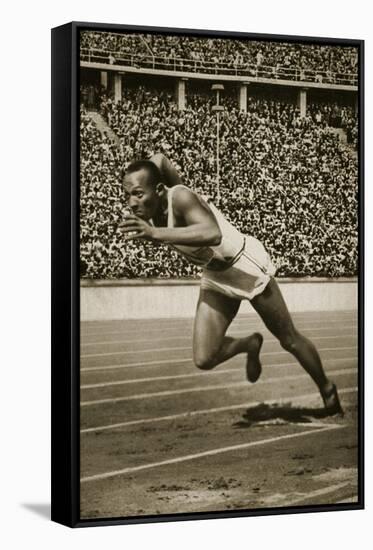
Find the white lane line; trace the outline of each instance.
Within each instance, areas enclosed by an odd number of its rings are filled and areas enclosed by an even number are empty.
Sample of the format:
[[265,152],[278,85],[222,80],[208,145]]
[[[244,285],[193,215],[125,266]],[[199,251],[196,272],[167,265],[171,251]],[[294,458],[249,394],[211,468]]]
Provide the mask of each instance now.
[[82,367],[80,372],[95,371],[100,371],[108,369],[113,370],[123,369],[135,367],[152,367],[158,365],[176,364],[189,363],[194,361],[190,358],[184,359],[176,359],[178,360],[171,359],[155,361],[140,362],[134,363],[114,365],[110,365],[93,367]]
[[[84,321],[81,327],[81,333],[90,336],[103,334],[128,333],[138,332],[140,327],[143,331],[155,330],[157,331],[170,329],[181,330],[186,324],[192,326],[194,321],[194,317],[188,317],[178,322],[172,319],[167,319],[167,323],[155,318],[151,319],[138,320],[135,324],[132,319],[124,322],[124,326],[114,326],[110,327],[106,324],[101,327],[101,329],[95,328],[95,332],[90,332],[84,325]],[[329,317],[322,314],[317,320],[314,315],[311,319],[306,313],[302,316],[293,313],[294,320],[298,323],[315,324],[317,325],[325,323],[327,324],[357,320],[357,312],[352,312],[354,314]],[[255,315],[245,317],[240,316],[235,318],[232,323],[233,326],[239,326],[243,324],[256,324],[261,321],[259,316]],[[108,328],[108,331],[101,330],[104,328]]]
[[[252,385],[247,381],[227,384],[223,384],[201,387],[155,392],[137,394],[119,397],[100,399],[97,400],[83,401],[80,404],[81,407],[111,403],[136,400],[142,399],[146,399],[191,393],[196,393],[217,390],[224,390],[242,387],[248,387]],[[304,378],[308,378],[308,374],[303,374],[301,375],[292,375],[268,378],[264,380],[259,381],[260,385],[266,384],[278,381],[292,380],[296,380]],[[334,376],[358,372],[356,368],[351,368],[349,369],[345,369],[330,371],[329,374]]]
[[358,503],[358,495],[355,495],[348,497],[342,500],[336,501],[338,502],[333,502],[333,504],[339,504]]
[[[204,372],[199,370],[193,373],[185,374],[140,378],[121,380],[117,380],[109,382],[86,384],[80,386],[82,390],[85,389],[91,389],[109,387],[114,386],[149,382],[153,382],[169,380],[174,380],[190,378],[214,377],[218,375],[229,374],[233,372],[243,372],[242,366],[233,368],[221,370],[206,371]],[[297,366],[300,365],[296,362],[282,364],[274,363],[262,365],[264,369],[275,367],[282,368]],[[328,359],[324,361],[324,365],[329,364],[332,362],[343,362],[357,359],[355,355],[354,357],[347,357],[336,359]]]
[[105,479],[140,471],[189,461],[197,459],[216,455],[224,453],[237,451],[267,444],[278,442],[284,440],[293,439],[308,435],[341,429],[347,427],[344,425],[329,425],[324,428],[318,428],[307,430],[293,434],[288,434],[250,442],[242,444],[227,446],[193,454],[185,455],[171,459],[121,469],[94,475],[83,477],[79,480],[83,483]]
[[[183,359],[171,359],[151,361],[145,361],[133,363],[113,365],[109,365],[89,367],[82,367],[81,372],[104,370],[112,370],[129,368],[136,367],[145,367],[157,365],[174,364],[189,362],[193,362],[192,358],[187,358]],[[318,350],[319,352],[326,351],[337,351],[339,350],[344,351],[348,350],[357,349],[357,346],[352,346],[348,347],[326,348],[319,348]],[[280,350],[272,352],[267,352],[261,353],[261,357],[273,355],[277,355],[288,354],[288,352],[280,349]]]
[[122,355],[134,354],[139,353],[151,353],[158,352],[173,351],[190,350],[191,346],[180,346],[176,347],[168,347],[158,348],[144,349],[129,351],[121,351],[101,353],[89,354],[81,354],[80,357],[82,359],[86,358],[99,357],[109,356]]
[[[110,340],[95,342],[81,342],[80,346],[83,347],[104,345],[131,344],[135,342],[140,342],[159,341],[159,337],[153,339],[149,338],[145,339],[115,340],[112,341]],[[326,332],[329,330],[333,333],[335,333],[336,329],[335,327],[327,328],[326,327],[320,328],[312,328],[302,327],[297,324],[297,328],[301,329],[302,332]],[[192,341],[192,328],[189,336],[185,336],[181,335],[178,336],[162,337],[162,341],[175,340],[183,340]],[[228,335],[233,336],[244,334],[248,334],[247,328],[239,330],[229,329]],[[259,327],[258,331],[262,330],[266,334],[270,334],[268,330],[264,327]],[[357,328],[357,325],[348,325],[352,329]],[[352,333],[357,334],[357,331],[350,331],[347,335]]]
[[[163,332],[166,330],[177,330],[179,331],[184,329],[185,325],[193,326],[193,319],[184,319],[182,326],[175,326],[174,322],[168,326],[164,325],[156,327],[147,327],[141,324],[137,327],[133,327],[130,329],[126,329],[111,331],[89,332],[82,330],[81,333],[82,336],[97,336],[115,334],[121,334],[125,335],[138,334],[140,330],[147,334],[150,332]],[[334,323],[341,321],[344,325],[349,319],[353,320],[357,318],[356,312],[354,316],[332,318],[328,319],[314,320],[307,321],[307,319],[301,319],[300,322],[306,322],[305,326],[314,325],[319,326],[323,324],[330,325],[330,323]],[[256,318],[236,321],[233,326],[239,327],[243,324],[248,327],[257,325],[262,322],[259,316]],[[154,319],[155,324],[157,324],[158,320]],[[296,317],[295,321],[298,326],[298,324]]]
[[[83,326],[87,329],[98,329],[103,327],[132,324],[143,325],[144,322],[152,324],[154,320],[160,325],[165,325],[169,323],[174,324],[182,324],[193,321],[193,314],[192,316],[180,317],[169,317],[148,318],[120,319],[116,319],[97,321],[82,321]],[[301,319],[303,318],[312,320],[316,317],[329,318],[336,320],[345,317],[357,316],[357,312],[355,308],[348,310],[300,311],[292,312],[292,316],[296,319]],[[258,317],[254,310],[247,312],[239,312],[235,318],[235,322],[251,320],[254,320]]]
[[287,506],[291,506],[295,504],[299,504],[303,502],[316,497],[323,496],[336,491],[344,487],[351,485],[351,482],[347,481],[348,482],[343,482],[310,492],[294,499],[293,499],[276,504],[282,507]]
[[[129,421],[118,423],[80,429],[81,434],[103,431],[120,428],[138,425],[154,423],[192,417],[200,415],[216,413],[256,406],[263,404],[263,402],[255,401],[250,402],[245,402],[240,404],[206,409],[202,409],[158,417],[154,417]],[[320,397],[320,393],[314,393],[295,396],[283,397],[276,399],[266,400],[264,404],[280,404],[284,402],[288,402],[289,399],[299,401],[306,401]],[[353,393],[358,391],[358,387],[352,387],[348,388],[340,389],[337,392],[341,395],[349,393]]]
[[[125,355],[150,353],[174,351],[185,351],[190,350],[190,346],[182,346],[178,347],[167,347],[146,349],[109,352],[102,353],[86,354],[81,354],[80,357],[81,359],[88,358],[103,357],[108,356]],[[348,333],[331,336],[314,336],[312,340],[337,340],[341,338],[352,338],[356,339],[357,334],[352,334],[349,331]],[[278,343],[278,340],[275,338],[269,338],[264,341],[267,343]]]

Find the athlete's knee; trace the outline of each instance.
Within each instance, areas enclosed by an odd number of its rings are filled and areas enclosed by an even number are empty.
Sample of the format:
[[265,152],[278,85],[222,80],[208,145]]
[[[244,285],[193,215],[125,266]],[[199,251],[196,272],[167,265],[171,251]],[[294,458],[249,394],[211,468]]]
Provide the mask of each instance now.
[[216,364],[216,362],[214,357],[215,356],[196,352],[194,355],[194,363],[197,368],[201,370],[209,370],[213,368]]
[[299,347],[299,335],[296,331],[292,330],[293,331],[288,331],[281,334],[279,339],[281,345],[283,349],[291,353],[296,353]]

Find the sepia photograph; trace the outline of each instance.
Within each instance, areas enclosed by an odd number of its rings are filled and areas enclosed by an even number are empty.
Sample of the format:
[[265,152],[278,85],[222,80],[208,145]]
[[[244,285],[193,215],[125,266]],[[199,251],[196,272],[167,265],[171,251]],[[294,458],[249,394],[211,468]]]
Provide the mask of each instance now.
[[359,41],[318,39],[172,30],[137,30],[81,28],[79,34],[79,243],[80,305],[79,512],[81,521],[120,518],[181,518],[190,515],[262,513],[361,505],[361,369],[359,339],[361,308],[361,271],[359,201],[361,190],[361,51]]

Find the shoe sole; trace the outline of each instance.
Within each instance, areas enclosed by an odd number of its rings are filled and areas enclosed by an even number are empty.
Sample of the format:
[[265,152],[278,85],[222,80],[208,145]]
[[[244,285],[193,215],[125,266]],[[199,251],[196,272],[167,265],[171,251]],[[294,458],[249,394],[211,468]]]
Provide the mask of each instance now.
[[[263,342],[263,337],[260,333],[256,333],[252,336],[254,336],[259,340],[259,344],[257,353],[255,358],[253,359],[250,352],[247,353],[246,366],[246,374],[248,382],[254,383],[258,380],[261,374],[262,370],[262,366],[259,357]],[[253,365],[253,360],[257,364]]]

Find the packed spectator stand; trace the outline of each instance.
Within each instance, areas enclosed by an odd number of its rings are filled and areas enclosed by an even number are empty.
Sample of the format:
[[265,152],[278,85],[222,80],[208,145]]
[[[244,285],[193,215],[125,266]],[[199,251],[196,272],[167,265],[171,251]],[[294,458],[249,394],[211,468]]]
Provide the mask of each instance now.
[[[189,90],[186,110],[178,111],[171,91],[154,87],[143,79],[141,84],[124,87],[121,101],[117,103],[102,89],[95,89],[97,107],[107,124],[119,139],[119,146],[106,134],[97,129],[84,105],[87,101],[87,89],[82,85],[81,126],[81,276],[91,278],[198,277],[201,269],[190,264],[171,248],[137,240],[124,242],[117,229],[125,204],[119,173],[122,166],[134,159],[147,157],[156,152],[163,152],[178,168],[186,184],[217,205],[239,230],[262,240],[276,264],[278,276],[321,276],[336,277],[357,275],[357,193],[356,114],[351,106],[324,102],[309,103],[306,118],[301,118],[294,102],[260,95],[248,97],[247,112],[239,111],[235,97],[227,92],[221,97],[224,108],[220,126],[220,200],[217,192],[216,179],[216,116],[211,108],[215,101],[213,93]],[[347,133],[350,126],[350,144],[341,142],[336,128],[345,129]]]
[[343,46],[281,42],[247,40],[164,35],[158,34],[121,34],[86,31],[81,33],[80,48],[82,61],[96,62],[166,70],[177,72],[208,73],[246,76],[256,78],[280,79],[331,84],[357,85],[358,62],[356,48]]

